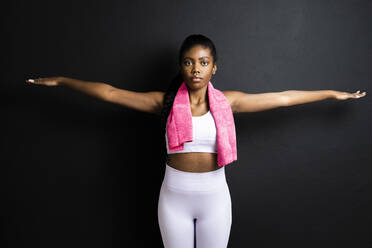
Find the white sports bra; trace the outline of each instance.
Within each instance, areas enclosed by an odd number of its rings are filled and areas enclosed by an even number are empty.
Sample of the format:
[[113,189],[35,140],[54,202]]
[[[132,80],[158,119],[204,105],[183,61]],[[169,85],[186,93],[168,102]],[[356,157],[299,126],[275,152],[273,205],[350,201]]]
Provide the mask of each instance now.
[[184,142],[184,149],[179,151],[171,152],[169,151],[167,133],[165,130],[165,135],[167,151],[167,154],[179,153],[198,152],[217,153],[217,135],[215,123],[213,116],[209,110],[207,113],[201,116],[192,116],[193,142]]

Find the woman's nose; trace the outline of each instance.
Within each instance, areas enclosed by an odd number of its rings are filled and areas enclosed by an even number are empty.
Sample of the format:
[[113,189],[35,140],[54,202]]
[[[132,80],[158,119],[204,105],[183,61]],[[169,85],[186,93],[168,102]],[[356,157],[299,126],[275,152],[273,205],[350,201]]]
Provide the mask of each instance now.
[[192,70],[192,74],[196,74],[200,73],[199,67],[198,69],[195,65]]

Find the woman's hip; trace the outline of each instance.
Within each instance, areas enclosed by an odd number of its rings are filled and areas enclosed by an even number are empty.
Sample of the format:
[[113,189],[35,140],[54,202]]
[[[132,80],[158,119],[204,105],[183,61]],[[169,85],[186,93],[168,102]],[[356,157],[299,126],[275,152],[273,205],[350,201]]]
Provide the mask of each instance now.
[[166,167],[163,182],[164,187],[166,187],[175,191],[186,193],[200,194],[211,193],[215,191],[219,191],[222,187],[227,187],[227,183],[225,173],[225,167],[212,171],[206,172],[188,172],[179,170],[172,167],[167,164],[165,164]]

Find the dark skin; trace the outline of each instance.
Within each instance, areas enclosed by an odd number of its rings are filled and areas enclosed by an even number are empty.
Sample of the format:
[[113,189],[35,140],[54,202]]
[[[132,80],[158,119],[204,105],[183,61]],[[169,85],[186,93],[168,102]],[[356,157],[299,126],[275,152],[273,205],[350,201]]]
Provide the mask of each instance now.
[[[105,101],[121,105],[121,106],[144,112],[160,115],[163,107],[163,103],[165,92],[160,91],[140,92],[131,91],[114,87],[108,84],[99,82],[91,82],[65,77],[50,77],[48,78],[29,79],[25,82],[32,84],[37,84],[49,86],[66,86]],[[356,99],[366,96],[366,92],[360,93],[360,91],[353,93],[331,90],[316,90],[312,91],[294,90],[289,90],[278,92],[269,92],[253,94],[237,91],[222,91],[229,103],[233,113],[247,113],[263,111],[280,107],[284,107],[324,100],[329,98],[337,100]],[[211,80],[213,73],[217,71],[217,67],[209,48],[197,45],[188,50],[183,56],[181,66],[181,72],[189,92],[190,105],[192,116],[200,116],[207,113],[209,109],[209,103],[207,91],[208,83]],[[188,172],[206,172],[216,170],[220,168],[217,163],[217,153],[192,152],[190,153],[184,153],[168,154],[169,160],[167,161],[168,165],[176,169]],[[192,76],[202,77],[201,82],[193,82]]]
[[[323,100],[329,98],[340,100],[345,100],[351,98],[358,98],[366,96],[366,92],[360,93],[360,91],[353,93],[343,92],[331,90],[305,91],[289,90],[288,91],[251,94],[239,91],[222,91],[230,104],[233,113],[237,113],[258,112],[280,107],[286,107],[294,105]],[[198,45],[193,47],[184,54],[181,67],[181,72],[189,91],[190,104],[192,116],[199,116],[205,114],[209,109],[207,89],[210,80],[217,67],[209,48]],[[184,153],[168,154],[169,159],[167,162],[168,165],[179,170],[190,172],[206,172],[220,169],[217,163],[217,153],[192,152],[190,153]],[[196,83],[192,81],[192,76],[197,76],[202,77],[202,81]]]
[[[181,65],[181,73],[189,91],[190,106],[192,114],[192,116],[200,116],[207,113],[209,110],[209,103],[207,91],[208,83],[211,80],[213,73],[217,71],[217,67],[211,54],[209,48],[205,48],[201,46],[194,46],[185,53]],[[176,169],[189,172],[206,172],[216,170],[220,168],[217,163],[217,153],[191,152],[187,153],[182,153],[168,154],[167,164]],[[191,78],[195,76],[202,78],[200,82],[193,82]]]

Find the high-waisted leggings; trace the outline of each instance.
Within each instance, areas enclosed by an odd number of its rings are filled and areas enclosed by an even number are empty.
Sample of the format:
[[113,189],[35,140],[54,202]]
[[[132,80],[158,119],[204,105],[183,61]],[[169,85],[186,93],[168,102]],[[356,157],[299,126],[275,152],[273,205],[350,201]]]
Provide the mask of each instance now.
[[[165,248],[194,248],[194,238],[196,239],[196,248],[227,248],[232,221],[231,199],[229,190],[225,175],[225,168],[222,167],[214,171],[204,172],[187,172],[176,169],[165,164],[166,168],[164,178],[161,186],[158,204],[158,221],[163,243]],[[195,221],[195,231],[194,228],[194,219]]]

